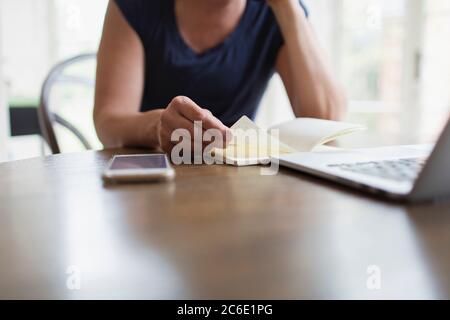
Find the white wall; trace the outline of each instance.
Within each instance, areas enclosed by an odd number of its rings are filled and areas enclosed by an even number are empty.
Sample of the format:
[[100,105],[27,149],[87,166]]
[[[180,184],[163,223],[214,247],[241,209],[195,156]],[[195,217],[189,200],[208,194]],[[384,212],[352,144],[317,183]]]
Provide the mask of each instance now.
[[[1,61],[0,62],[0,162],[6,160],[7,156],[7,143],[9,134],[9,130],[8,111],[6,101],[6,91],[4,88],[4,84],[2,76],[2,72]],[[0,45],[0,51],[1,49],[1,43]]]
[[60,61],[81,53],[96,51],[101,31],[107,0],[1,0],[3,4],[3,12],[0,16],[0,23],[3,27],[3,35],[5,63],[4,74],[10,88],[10,97],[17,100],[23,98],[27,100],[31,97],[37,98],[43,81],[51,67]]
[[0,19],[3,31],[3,39],[4,47],[3,52],[5,60],[4,75],[11,90],[10,94],[21,97],[32,95],[38,98],[40,85],[53,61],[50,61],[53,57],[52,47],[49,45],[52,32],[47,27],[50,20],[48,13],[49,1],[39,0],[1,0],[3,9]]
[[[1,24],[0,27],[0,161],[6,160],[7,156],[7,142],[9,134],[9,129],[8,112],[7,105],[6,92],[4,84],[3,71],[3,49]],[[2,11],[3,0],[0,0],[0,15]]]
[[[3,31],[3,74],[10,103],[17,106],[37,104],[41,86],[50,68],[58,62],[78,54],[97,50],[107,4],[109,0],[0,0],[3,7],[0,13],[0,27]],[[41,155],[41,138],[37,136],[13,137],[9,139],[8,150],[8,160],[14,160],[32,157]],[[0,123],[0,132],[4,124]]]

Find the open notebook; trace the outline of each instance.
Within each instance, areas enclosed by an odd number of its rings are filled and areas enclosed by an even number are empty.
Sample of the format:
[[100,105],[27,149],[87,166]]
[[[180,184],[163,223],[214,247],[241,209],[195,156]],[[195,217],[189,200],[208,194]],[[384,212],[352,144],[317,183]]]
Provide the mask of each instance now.
[[282,154],[298,152],[311,152],[317,147],[332,141],[342,136],[365,129],[363,126],[339,122],[308,118],[298,118],[292,121],[283,123],[272,127],[267,130],[262,129],[246,116],[244,116],[235,124],[231,128],[233,134],[233,138],[229,145],[224,149],[214,148],[211,154],[214,159],[222,161],[226,164],[240,166],[263,164],[270,164],[270,158],[278,156]]

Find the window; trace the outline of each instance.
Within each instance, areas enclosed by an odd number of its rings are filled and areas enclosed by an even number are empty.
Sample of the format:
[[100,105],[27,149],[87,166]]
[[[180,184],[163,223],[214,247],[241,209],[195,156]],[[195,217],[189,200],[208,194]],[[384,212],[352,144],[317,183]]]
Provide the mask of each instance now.
[[[37,106],[41,87],[46,76],[52,66],[63,60],[81,53],[93,52],[97,50],[108,0],[0,0],[0,56],[3,63],[3,76],[0,80],[6,84],[5,94],[10,105],[14,107],[29,106]],[[40,155],[42,151],[42,144],[39,137],[22,137],[10,139],[8,146],[11,159],[23,158]],[[1,130],[6,131],[4,125]]]
[[386,0],[375,1],[371,0],[344,0],[342,5],[341,42],[340,64],[339,68],[343,82],[347,85],[349,100],[358,101],[362,106],[366,101],[369,107],[371,102],[377,102],[374,107],[382,109],[382,105],[398,108],[402,100],[402,77],[405,67],[402,63],[403,55],[403,47],[405,40],[405,0],[390,1]]
[[424,31],[423,64],[420,89],[421,91],[421,103],[422,111],[420,116],[423,120],[422,131],[426,134],[435,135],[436,128],[444,126],[447,120],[450,108],[450,42],[446,39],[450,34],[450,1],[446,0],[429,0],[425,1],[424,16],[425,18]]
[[[416,143],[433,141],[447,120],[450,109],[450,43],[445,40],[450,33],[450,0],[304,0],[311,10],[310,20],[319,38],[347,92],[350,110],[349,120],[364,123],[372,130],[386,137],[368,144]],[[269,125],[273,119],[288,118],[293,116],[278,79],[276,77],[266,97],[260,117],[261,123]],[[391,140],[393,136],[401,137],[398,141]]]
[[40,1],[30,0],[2,0],[1,5],[1,11],[2,35],[4,63],[4,77],[7,83],[9,98],[11,105],[36,104],[42,83],[50,68],[59,61],[81,53],[96,51],[101,33],[107,0],[44,0]]

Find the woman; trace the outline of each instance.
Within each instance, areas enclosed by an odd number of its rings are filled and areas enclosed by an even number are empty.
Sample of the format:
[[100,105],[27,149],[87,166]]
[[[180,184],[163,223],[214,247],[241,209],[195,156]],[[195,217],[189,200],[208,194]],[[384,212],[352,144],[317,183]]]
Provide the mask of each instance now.
[[195,121],[202,121],[204,129],[219,129],[225,138],[229,132],[228,128],[243,115],[253,117],[269,80],[275,71],[279,73],[284,83],[294,112],[297,117],[314,117],[328,119],[339,119],[345,111],[345,97],[324,62],[307,18],[307,10],[299,0],[117,0],[110,2],[106,17],[98,58],[97,82],[94,117],[98,135],[106,147],[138,146],[162,149],[168,153],[174,146],[170,136],[175,129],[187,129],[193,134]]

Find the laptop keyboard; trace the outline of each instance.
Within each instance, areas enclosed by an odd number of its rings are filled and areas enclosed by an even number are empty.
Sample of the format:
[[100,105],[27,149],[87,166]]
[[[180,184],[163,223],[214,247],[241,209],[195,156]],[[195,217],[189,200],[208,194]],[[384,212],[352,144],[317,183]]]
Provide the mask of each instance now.
[[336,168],[345,171],[368,175],[391,180],[406,182],[411,182],[416,179],[426,163],[426,159],[422,158],[408,158],[410,159],[405,159],[378,161],[364,162],[349,164],[337,164],[329,165],[329,167]]

